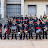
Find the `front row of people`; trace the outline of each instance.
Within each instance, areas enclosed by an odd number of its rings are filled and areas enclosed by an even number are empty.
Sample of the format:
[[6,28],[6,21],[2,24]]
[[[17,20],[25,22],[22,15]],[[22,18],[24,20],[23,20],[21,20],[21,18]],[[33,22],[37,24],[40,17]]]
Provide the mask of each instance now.
[[[12,38],[10,39],[13,39],[14,35],[16,40],[17,40],[17,33],[20,37],[20,39],[21,41],[23,37],[23,41],[25,38],[25,36],[28,41],[28,32],[29,34],[29,39],[32,38],[33,40],[33,33],[37,34],[36,35],[36,39],[38,39],[38,35],[40,40],[41,39],[41,35],[43,35],[43,40],[44,38],[44,33],[47,40],[47,31],[48,29],[45,22],[42,23],[44,24],[40,24],[40,21],[36,21],[38,22],[33,24],[33,22],[31,20],[28,25],[26,24],[16,24],[15,20],[14,22],[13,20],[13,25],[11,22],[9,25],[7,20],[6,23],[4,26],[4,39],[6,39],[6,35],[9,40],[9,36],[11,32],[12,36]],[[0,36],[2,40],[2,24],[0,22]]]

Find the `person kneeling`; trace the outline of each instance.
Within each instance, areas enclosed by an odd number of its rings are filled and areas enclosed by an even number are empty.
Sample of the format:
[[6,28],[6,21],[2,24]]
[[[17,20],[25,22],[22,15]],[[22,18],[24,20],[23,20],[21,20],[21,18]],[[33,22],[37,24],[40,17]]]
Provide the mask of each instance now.
[[8,40],[9,38],[9,28],[8,21],[4,21],[7,23],[4,25],[4,39],[6,39],[6,33],[7,35]]

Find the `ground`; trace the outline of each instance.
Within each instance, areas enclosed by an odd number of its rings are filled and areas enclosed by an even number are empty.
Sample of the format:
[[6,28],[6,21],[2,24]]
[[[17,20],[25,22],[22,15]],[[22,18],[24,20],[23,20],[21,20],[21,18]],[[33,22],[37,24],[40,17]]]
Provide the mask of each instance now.
[[48,48],[48,39],[44,39],[40,40],[39,39],[37,40],[33,39],[32,41],[32,39],[28,40],[24,39],[26,40],[14,40],[16,39],[10,40],[12,39],[8,40],[7,39],[5,40],[0,40],[0,48]]

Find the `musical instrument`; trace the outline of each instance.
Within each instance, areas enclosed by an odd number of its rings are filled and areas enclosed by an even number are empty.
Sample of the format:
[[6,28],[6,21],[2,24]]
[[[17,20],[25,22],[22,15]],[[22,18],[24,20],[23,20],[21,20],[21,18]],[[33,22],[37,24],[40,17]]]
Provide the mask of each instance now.
[[42,31],[43,30],[39,29],[35,32],[38,34],[42,35]]
[[41,32],[41,29],[39,29],[35,32],[37,33]]

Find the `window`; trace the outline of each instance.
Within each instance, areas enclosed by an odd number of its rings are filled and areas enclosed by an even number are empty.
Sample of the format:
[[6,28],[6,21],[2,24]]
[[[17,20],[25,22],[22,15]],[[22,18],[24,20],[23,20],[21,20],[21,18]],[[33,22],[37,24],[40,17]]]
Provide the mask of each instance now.
[[48,4],[46,7],[46,14],[48,17]]
[[20,17],[21,15],[21,5],[7,5],[7,16],[11,16],[12,17],[14,13],[16,17],[18,13]]
[[1,13],[1,2],[0,4],[0,15]]
[[30,15],[35,16],[36,14],[36,5],[28,5],[28,15]]

